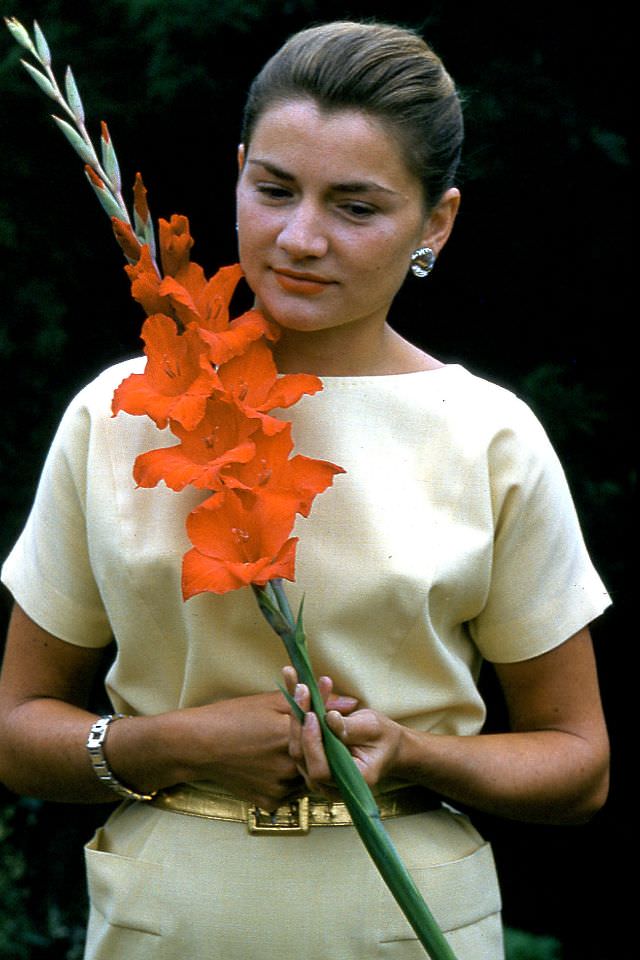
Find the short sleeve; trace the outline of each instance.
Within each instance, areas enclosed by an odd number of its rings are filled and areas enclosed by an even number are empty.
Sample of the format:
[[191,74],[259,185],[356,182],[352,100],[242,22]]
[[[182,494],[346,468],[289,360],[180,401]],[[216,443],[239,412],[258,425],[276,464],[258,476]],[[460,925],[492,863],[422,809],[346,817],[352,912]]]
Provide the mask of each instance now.
[[563,642],[602,613],[610,603],[610,598],[590,559],[563,468],[542,427],[528,407],[518,401],[517,414],[511,424],[496,433],[489,447],[488,461],[495,531],[489,596],[482,612],[470,625],[472,635],[483,656],[494,662],[514,662],[542,654]]
[[91,416],[80,394],[71,404],[64,415],[46,459],[32,510],[22,533],[2,568],[2,579],[16,601],[35,622],[55,636],[80,646],[101,647],[111,640],[110,625],[91,569],[86,518],[86,499]]

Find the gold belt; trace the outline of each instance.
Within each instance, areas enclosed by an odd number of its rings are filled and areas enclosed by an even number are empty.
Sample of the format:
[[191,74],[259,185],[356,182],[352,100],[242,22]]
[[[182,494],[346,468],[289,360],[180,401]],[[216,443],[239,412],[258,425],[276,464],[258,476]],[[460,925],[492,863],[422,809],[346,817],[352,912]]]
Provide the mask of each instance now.
[[[183,785],[179,785],[159,792],[149,804],[164,810],[208,819],[241,822],[246,823],[249,834],[284,835],[305,835],[311,827],[352,826],[352,820],[344,803],[306,796],[286,803],[272,812],[263,810],[247,801]],[[417,787],[407,787],[376,796],[381,820],[437,809],[441,805],[438,797],[427,790]]]

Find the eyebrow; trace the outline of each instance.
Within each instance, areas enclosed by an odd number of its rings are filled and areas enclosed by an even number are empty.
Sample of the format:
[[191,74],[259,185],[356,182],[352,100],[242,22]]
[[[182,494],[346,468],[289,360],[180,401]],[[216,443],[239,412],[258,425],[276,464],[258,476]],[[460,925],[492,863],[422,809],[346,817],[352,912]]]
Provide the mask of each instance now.
[[[397,192],[381,185],[374,181],[362,180],[357,181],[348,181],[331,184],[331,189],[336,192],[340,192],[360,194],[375,192],[380,192],[397,196]],[[248,161],[249,164],[261,166],[270,173],[277,178],[285,181],[294,182],[297,178],[292,174],[282,169],[269,161],[259,158],[250,158]]]

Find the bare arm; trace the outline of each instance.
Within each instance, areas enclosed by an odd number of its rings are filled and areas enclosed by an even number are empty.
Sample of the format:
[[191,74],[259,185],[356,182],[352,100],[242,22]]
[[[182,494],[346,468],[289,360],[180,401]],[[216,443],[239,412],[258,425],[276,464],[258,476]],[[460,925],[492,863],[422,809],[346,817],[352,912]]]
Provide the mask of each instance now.
[[[405,728],[373,710],[360,710],[345,718],[335,711],[330,714],[330,725],[349,747],[370,786],[389,776],[421,783],[454,801],[510,818],[541,822],[576,823],[587,819],[605,802],[608,786],[608,741],[602,712],[590,633],[585,628],[559,647],[543,655],[520,663],[495,666],[506,697],[513,732],[465,737],[429,734]],[[302,729],[293,721],[290,750],[312,789],[326,791],[330,776],[318,734],[317,718],[310,714]],[[306,690],[298,688],[296,696],[304,709],[308,704]],[[286,669],[287,681],[291,689],[296,677]]]
[[[47,633],[16,606],[10,625],[0,685],[0,779],[15,791],[58,801],[81,802],[108,802],[117,796],[98,781],[89,761],[85,745],[89,730],[96,716],[85,707],[101,657],[101,651],[74,646]],[[301,779],[288,753],[289,712],[283,696],[278,692],[244,697],[195,708],[118,721],[110,727],[105,746],[106,756],[117,778],[133,789],[145,792],[186,781],[213,779],[235,794],[269,809],[300,787]],[[356,704],[348,698],[338,698],[335,703],[346,712]]]

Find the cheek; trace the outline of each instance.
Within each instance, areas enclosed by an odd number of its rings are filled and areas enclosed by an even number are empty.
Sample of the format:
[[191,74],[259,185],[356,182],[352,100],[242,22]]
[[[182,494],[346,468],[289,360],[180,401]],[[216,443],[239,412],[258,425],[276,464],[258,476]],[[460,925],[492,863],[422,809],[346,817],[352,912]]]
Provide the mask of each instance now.
[[405,242],[399,244],[397,236],[391,234],[382,241],[378,240],[375,244],[362,245],[358,250],[352,261],[361,281],[361,285],[364,289],[368,289],[373,293],[374,289],[382,295],[393,297],[402,285],[410,268],[410,258],[413,248]]
[[268,210],[257,208],[249,204],[239,203],[237,209],[238,237],[241,250],[250,252],[252,256],[258,256],[262,253],[266,253],[272,246],[278,234],[279,226],[276,218]]

